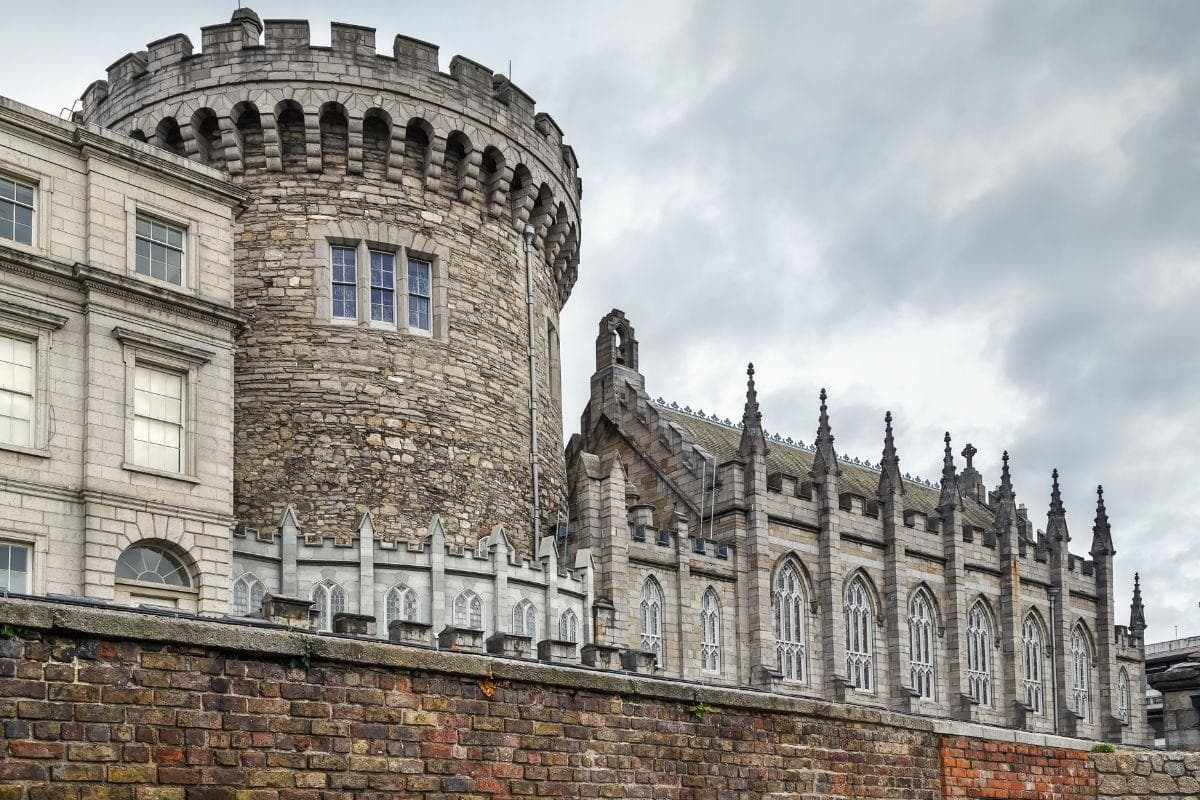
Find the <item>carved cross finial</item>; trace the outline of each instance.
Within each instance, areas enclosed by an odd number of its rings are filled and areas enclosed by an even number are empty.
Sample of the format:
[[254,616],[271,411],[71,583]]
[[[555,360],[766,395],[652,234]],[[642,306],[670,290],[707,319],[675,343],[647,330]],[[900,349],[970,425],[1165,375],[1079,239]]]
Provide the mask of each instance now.
[[969,470],[973,469],[973,459],[978,451],[971,443],[967,443],[961,454],[965,458],[966,462],[965,470]]

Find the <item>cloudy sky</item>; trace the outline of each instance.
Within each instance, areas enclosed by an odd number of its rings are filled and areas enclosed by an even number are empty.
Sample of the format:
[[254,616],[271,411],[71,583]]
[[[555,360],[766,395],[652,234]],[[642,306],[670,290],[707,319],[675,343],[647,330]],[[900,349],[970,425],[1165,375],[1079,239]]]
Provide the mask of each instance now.
[[[826,385],[840,452],[878,459],[884,410],[895,413],[903,469],[936,478],[943,430],[979,448],[977,464],[994,486],[1002,449],[1010,450],[1018,499],[1044,527],[1050,469],[1060,468],[1076,553],[1089,547],[1096,483],[1104,483],[1117,546],[1118,621],[1125,621],[1134,570],[1142,573],[1151,641],[1200,632],[1200,50],[1194,47],[1200,9],[1197,3],[604,3],[413,3],[340,3],[339,20],[378,27],[381,50],[398,31],[440,44],[443,69],[456,52],[506,72],[558,121],[577,151],[585,184],[582,274],[563,318],[564,386],[569,434],[586,399],[597,319],[614,306],[623,308],[636,326],[649,393],[735,418],[741,412],[745,362],[755,361],[767,428],[808,441],[816,428],[816,392]],[[0,41],[0,93],[56,113],[120,55],[177,30],[199,42],[199,26],[226,20],[236,3],[125,3],[24,3],[8,9]],[[317,43],[328,43],[328,4],[258,0],[262,17],[308,17]]]

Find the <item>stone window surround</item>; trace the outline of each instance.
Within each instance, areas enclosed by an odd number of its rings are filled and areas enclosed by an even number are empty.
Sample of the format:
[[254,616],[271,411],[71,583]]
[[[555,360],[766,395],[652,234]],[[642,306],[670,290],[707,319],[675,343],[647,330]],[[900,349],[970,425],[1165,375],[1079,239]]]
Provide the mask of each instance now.
[[52,207],[53,193],[53,179],[49,176],[5,161],[0,163],[0,174],[6,177],[35,187],[35,198],[32,219],[33,229],[32,244],[27,244],[7,239],[0,240],[0,245],[13,248],[21,251],[46,256],[50,251],[50,236],[49,211]]
[[49,443],[50,415],[51,411],[49,397],[49,359],[52,348],[52,332],[64,327],[69,319],[65,316],[9,301],[0,299],[0,333],[33,341],[35,346],[34,367],[34,412],[32,445],[22,445],[0,442],[0,450],[46,458],[50,456]]
[[[126,265],[127,275],[132,279],[149,283],[156,286],[171,287],[175,290],[191,294],[199,294],[200,263],[199,256],[200,249],[197,220],[191,218],[174,211],[150,204],[132,197],[125,197],[127,254]],[[138,215],[151,218],[184,231],[184,247],[181,284],[174,284],[137,272],[136,265],[137,240],[136,225]]]
[[[389,226],[382,241],[375,226],[358,226],[344,223],[334,226],[311,226],[310,233],[314,242],[317,268],[314,277],[316,321],[324,325],[366,328],[423,337],[442,342],[448,341],[448,273],[451,254],[448,247],[432,239],[422,238],[418,241],[416,235],[404,228]],[[372,321],[370,310],[370,251],[393,253],[395,257],[395,323]],[[356,319],[335,318],[332,314],[332,281],[331,248],[336,246],[356,248]],[[408,258],[428,261],[431,267],[431,331],[408,328]]]
[[[200,367],[211,360],[216,353],[206,350],[168,341],[160,337],[118,326],[113,329],[113,336],[122,344],[122,358],[125,365],[124,406],[125,436],[124,457],[122,468],[126,470],[196,484],[200,482],[196,470],[196,433],[198,424],[196,394]],[[178,373],[184,377],[184,427],[182,463],[184,468],[179,472],[164,471],[137,464],[133,461],[135,369],[139,364]]]

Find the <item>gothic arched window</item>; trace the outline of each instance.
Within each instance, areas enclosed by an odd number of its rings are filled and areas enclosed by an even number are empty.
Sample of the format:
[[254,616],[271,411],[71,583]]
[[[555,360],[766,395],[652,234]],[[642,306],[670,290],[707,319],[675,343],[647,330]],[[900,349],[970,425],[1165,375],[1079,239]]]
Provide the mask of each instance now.
[[1023,675],[1024,703],[1035,713],[1044,714],[1044,696],[1043,673],[1044,645],[1041,627],[1035,617],[1031,614],[1025,618],[1022,631]]
[[992,661],[991,657],[992,637],[990,619],[982,602],[977,601],[972,607],[968,615],[967,636],[967,664],[968,694],[981,705],[992,706]]
[[528,599],[523,599],[513,606],[512,615],[512,634],[526,636],[536,640],[536,609]]
[[473,591],[468,589],[459,593],[455,598],[453,604],[453,622],[456,627],[477,630],[482,630],[482,599]]
[[910,661],[910,675],[911,685],[923,699],[933,699],[935,690],[934,645],[934,616],[932,604],[923,590],[917,592],[913,597],[909,607]]
[[1091,655],[1087,636],[1081,626],[1076,626],[1072,633],[1071,640],[1072,690],[1072,709],[1082,718],[1086,721],[1090,721],[1091,717],[1090,687]]
[[393,621],[418,621],[418,597],[416,591],[404,584],[399,584],[389,589],[385,599],[385,628]]
[[332,630],[333,615],[346,611],[346,593],[341,585],[330,579],[326,579],[313,585],[309,598],[314,602],[319,613],[318,620],[319,630],[328,631]]
[[265,584],[252,573],[245,573],[234,582],[233,589],[233,612],[239,616],[247,616],[261,612],[263,598],[266,593]]
[[642,591],[640,607],[640,629],[642,650],[656,654],[658,668],[664,667],[665,655],[663,645],[662,628],[663,594],[660,586],[654,576],[646,577]]
[[805,616],[806,602],[802,579],[794,562],[788,561],[777,574],[772,598],[774,623],[779,668],[785,681],[803,682],[807,680],[806,659],[806,631]]
[[720,603],[715,591],[710,587],[703,595],[700,608],[701,642],[700,654],[701,660],[701,669],[707,672],[716,673],[720,671],[721,665],[721,623],[720,618],[721,614]]
[[578,620],[575,612],[571,609],[566,609],[560,616],[558,625],[559,631],[559,640],[573,643],[578,641]]
[[1119,672],[1117,684],[1117,716],[1123,723],[1128,724],[1130,720],[1130,683],[1128,673],[1123,667]]
[[846,663],[847,677],[854,688],[868,692],[873,691],[874,685],[873,661],[874,641],[874,615],[868,588],[862,576],[856,576],[851,582],[846,592],[844,608],[846,645]]

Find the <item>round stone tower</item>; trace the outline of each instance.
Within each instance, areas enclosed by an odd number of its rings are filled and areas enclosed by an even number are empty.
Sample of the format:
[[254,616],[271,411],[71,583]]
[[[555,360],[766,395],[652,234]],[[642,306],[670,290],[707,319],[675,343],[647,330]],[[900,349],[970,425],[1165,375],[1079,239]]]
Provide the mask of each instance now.
[[505,77],[458,55],[440,72],[436,46],[397,35],[392,56],[377,54],[374,29],[334,23],[330,47],[312,46],[306,21],[267,20],[241,8],[229,23],[204,27],[200,53],[184,34],[166,37],[120,59],[84,93],[82,118],[225,170],[251,194],[237,222],[236,305],[247,320],[237,348],[234,482],[236,518],[243,527],[272,530],[289,504],[304,537],[348,540],[369,511],[376,538],[396,540],[424,534],[433,513],[441,515],[449,540],[467,544],[502,523],[527,554],[531,538],[531,404],[525,248],[530,233],[542,526],[566,514],[558,358],[559,315],[578,273],[580,231],[578,162],[556,123]]

